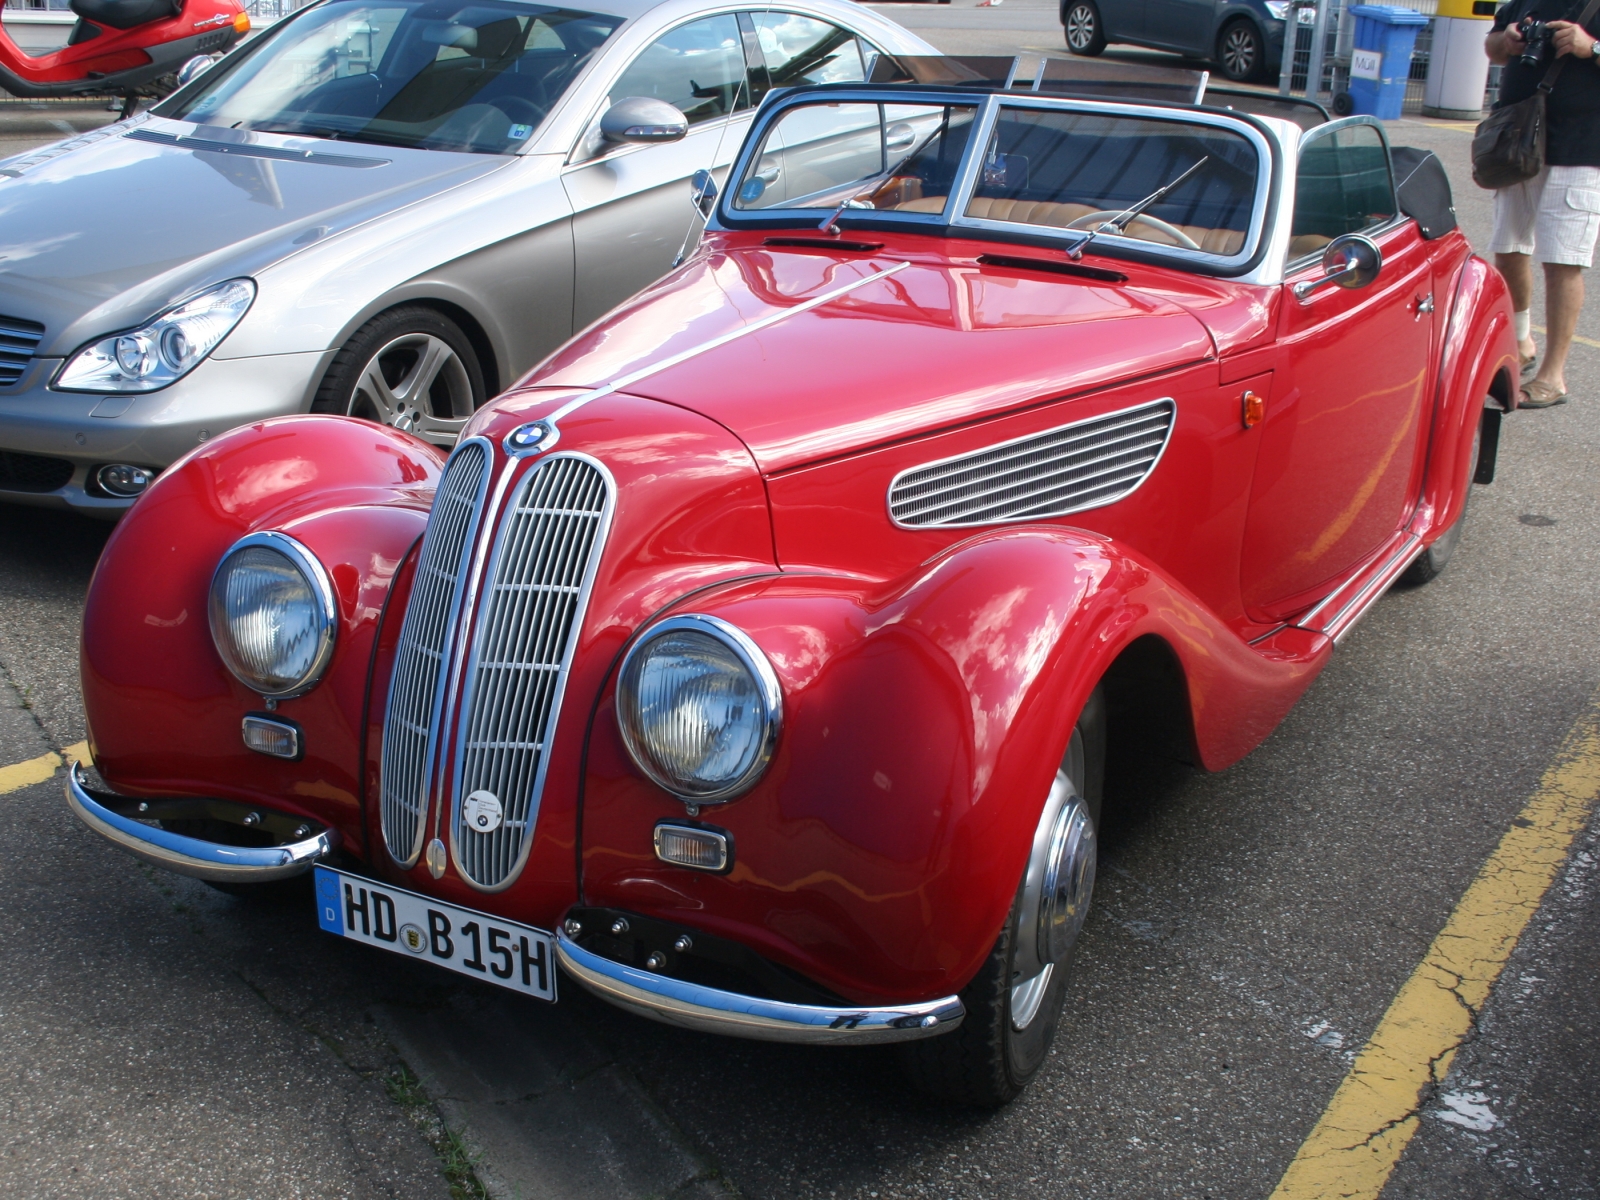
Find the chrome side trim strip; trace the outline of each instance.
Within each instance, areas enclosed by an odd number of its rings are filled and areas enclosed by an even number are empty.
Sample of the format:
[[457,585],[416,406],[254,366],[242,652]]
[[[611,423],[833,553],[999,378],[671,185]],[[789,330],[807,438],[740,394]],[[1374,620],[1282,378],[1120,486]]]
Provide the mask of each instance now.
[[543,420],[552,432],[557,432],[556,423],[591,402],[631,385],[640,380],[744,337],[761,331],[785,319],[809,311],[868,284],[892,275],[910,266],[909,261],[899,263],[821,294],[794,306],[769,315],[749,324],[636,370],[574,398]]
[[913,1040],[950,1032],[963,1021],[966,1012],[958,996],[901,1006],[845,1008],[793,1004],[716,989],[648,972],[601,957],[577,945],[561,930],[557,931],[557,959],[568,974],[600,998],[634,1013],[669,1025],[754,1040],[816,1044],[862,1044]]
[[[1346,599],[1344,588],[1334,592],[1294,623],[1297,627],[1328,636],[1337,645],[1373,604],[1384,595],[1392,584],[1425,549],[1421,538],[1413,534],[1407,536],[1356,591]],[[1336,607],[1331,616],[1324,617],[1324,611]]]
[[339,839],[332,828],[296,843],[272,847],[238,847],[209,842],[156,827],[117,814],[94,798],[84,785],[79,763],[72,763],[65,782],[66,799],[74,814],[92,831],[143,861],[180,874],[211,881],[242,883],[265,882],[301,874],[332,852]]

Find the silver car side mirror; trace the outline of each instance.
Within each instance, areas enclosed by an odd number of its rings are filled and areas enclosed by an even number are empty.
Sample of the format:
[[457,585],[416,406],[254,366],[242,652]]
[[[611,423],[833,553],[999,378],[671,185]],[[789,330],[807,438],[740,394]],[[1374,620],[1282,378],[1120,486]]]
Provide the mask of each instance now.
[[1377,278],[1382,266],[1382,253],[1374,241],[1360,234],[1344,234],[1332,240],[1324,249],[1322,264],[1325,274],[1321,279],[1296,283],[1292,289],[1297,299],[1304,301],[1315,292],[1330,285],[1337,285],[1344,288],[1360,288],[1369,285]]
[[614,103],[601,117],[600,129],[605,141],[617,143],[662,143],[680,140],[687,135],[688,120],[678,108],[664,101],[647,97],[628,97]]
[[693,206],[703,217],[708,216],[719,194],[714,178],[709,170],[703,168],[696,171],[690,181],[690,201]]

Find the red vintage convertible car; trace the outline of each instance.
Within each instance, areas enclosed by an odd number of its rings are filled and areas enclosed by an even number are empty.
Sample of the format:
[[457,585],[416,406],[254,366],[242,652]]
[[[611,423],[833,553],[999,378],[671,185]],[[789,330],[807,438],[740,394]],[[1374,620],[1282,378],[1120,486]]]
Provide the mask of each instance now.
[[984,88],[857,84],[794,88],[768,100],[721,190],[699,178],[705,241],[681,268],[586,331],[473,418],[450,456],[404,433],[345,418],[269,420],[214,439],[166,471],[111,537],[89,595],[81,669],[99,787],[74,770],[68,800],[88,826],[151,862],[235,888],[315,869],[318,918],[329,931],[553,1000],[558,974],[649,1018],[738,1036],[809,1042],[902,1041],[913,1078],[963,1102],[1003,1103],[1038,1071],[1059,1017],[1070,956],[1092,892],[1105,745],[1165,737],[1176,712],[1181,752],[1213,771],[1243,757],[1281,720],[1361,615],[1402,575],[1422,582],[1442,569],[1461,530],[1471,482],[1492,479],[1500,410],[1513,404],[1517,361],[1504,285],[1457,231],[1438,161],[1390,148],[1374,120],[1251,115],[1245,103],[1141,103]]

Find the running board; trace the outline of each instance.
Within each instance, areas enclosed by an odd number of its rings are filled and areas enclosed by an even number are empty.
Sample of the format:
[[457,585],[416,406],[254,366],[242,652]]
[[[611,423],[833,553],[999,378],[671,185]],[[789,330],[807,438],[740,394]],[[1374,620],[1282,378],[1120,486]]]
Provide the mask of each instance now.
[[1364,569],[1294,622],[1295,627],[1327,636],[1337,645],[1367,611],[1424,550],[1422,539],[1415,534],[1401,533],[1396,535],[1390,546],[1379,552]]

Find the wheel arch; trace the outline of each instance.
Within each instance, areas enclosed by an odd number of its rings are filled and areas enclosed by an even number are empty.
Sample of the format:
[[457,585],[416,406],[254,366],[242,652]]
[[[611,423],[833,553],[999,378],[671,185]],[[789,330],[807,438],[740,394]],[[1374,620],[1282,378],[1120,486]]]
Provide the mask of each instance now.
[[486,401],[494,397],[508,385],[509,354],[497,323],[466,292],[438,287],[436,281],[430,281],[432,286],[406,286],[386,293],[365,306],[343,325],[333,339],[308,392],[307,406],[319,392],[338,354],[363,327],[375,319],[402,307],[422,307],[434,310],[459,325],[478,358],[484,381]]

